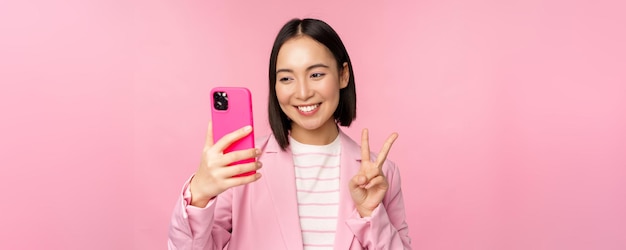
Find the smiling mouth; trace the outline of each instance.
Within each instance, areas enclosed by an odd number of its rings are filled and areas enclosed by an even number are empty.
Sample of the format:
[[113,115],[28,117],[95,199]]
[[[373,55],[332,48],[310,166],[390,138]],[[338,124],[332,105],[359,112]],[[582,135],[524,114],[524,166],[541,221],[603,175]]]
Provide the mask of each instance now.
[[319,107],[321,103],[317,103],[317,104],[302,106],[295,106],[297,107],[299,111],[306,113],[307,113],[311,112],[315,110]]

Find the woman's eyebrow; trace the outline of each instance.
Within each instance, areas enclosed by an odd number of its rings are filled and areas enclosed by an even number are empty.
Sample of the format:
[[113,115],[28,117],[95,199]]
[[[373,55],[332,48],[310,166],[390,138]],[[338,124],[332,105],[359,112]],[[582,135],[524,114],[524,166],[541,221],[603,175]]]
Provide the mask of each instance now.
[[279,69],[276,71],[276,75],[277,74],[281,72],[293,73],[293,70],[289,69]]
[[309,71],[309,70],[319,67],[328,68],[330,67],[324,64],[320,63],[319,64],[315,64],[308,67],[307,66],[307,71]]
[[[307,68],[306,70],[308,71],[315,68],[321,67],[325,68],[329,68],[329,66],[322,63],[318,63],[320,64],[315,64],[308,67]],[[279,69],[276,71],[276,75],[277,74],[281,72],[293,73],[294,71],[291,69]]]

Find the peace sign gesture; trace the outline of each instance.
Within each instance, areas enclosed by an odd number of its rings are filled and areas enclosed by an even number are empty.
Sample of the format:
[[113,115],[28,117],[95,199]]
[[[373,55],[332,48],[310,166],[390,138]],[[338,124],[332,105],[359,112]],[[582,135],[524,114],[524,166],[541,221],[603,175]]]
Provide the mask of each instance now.
[[399,135],[396,133],[392,133],[385,142],[375,162],[370,161],[370,154],[368,130],[363,128],[361,140],[361,166],[359,172],[350,180],[349,185],[350,193],[357,210],[362,217],[370,216],[373,211],[381,202],[389,186],[386,178],[382,170],[383,164],[390,150],[392,145]]

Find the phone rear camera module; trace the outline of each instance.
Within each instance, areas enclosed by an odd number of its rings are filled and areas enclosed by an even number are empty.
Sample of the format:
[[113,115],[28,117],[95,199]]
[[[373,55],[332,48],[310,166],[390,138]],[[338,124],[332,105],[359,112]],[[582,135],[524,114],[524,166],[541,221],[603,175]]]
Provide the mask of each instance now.
[[214,92],[213,97],[214,108],[217,110],[227,110],[228,108],[228,96],[226,92],[216,91],[218,92]]

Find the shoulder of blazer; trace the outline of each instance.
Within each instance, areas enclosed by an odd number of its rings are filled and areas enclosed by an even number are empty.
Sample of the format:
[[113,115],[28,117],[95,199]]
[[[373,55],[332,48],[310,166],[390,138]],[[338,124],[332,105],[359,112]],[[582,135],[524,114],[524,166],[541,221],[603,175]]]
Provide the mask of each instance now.
[[270,138],[274,138],[272,134],[268,134],[260,137],[256,137],[255,140],[255,148],[257,148],[263,151],[267,145],[270,139]]
[[280,146],[272,133],[268,135],[256,138],[255,139],[255,147],[259,149],[264,153],[262,154],[269,153],[275,153],[282,154],[285,152],[290,151],[288,150],[285,151],[280,148]]

